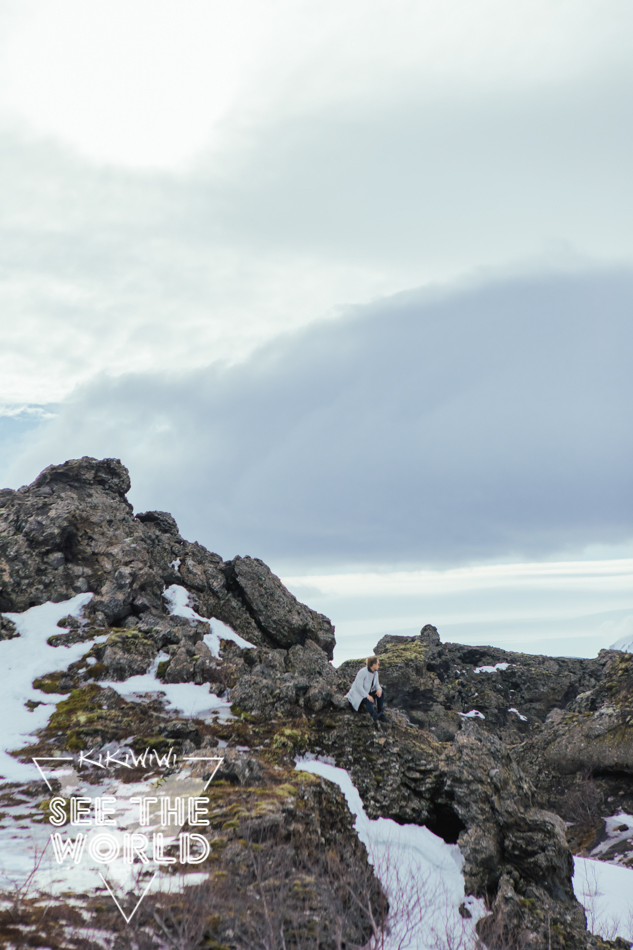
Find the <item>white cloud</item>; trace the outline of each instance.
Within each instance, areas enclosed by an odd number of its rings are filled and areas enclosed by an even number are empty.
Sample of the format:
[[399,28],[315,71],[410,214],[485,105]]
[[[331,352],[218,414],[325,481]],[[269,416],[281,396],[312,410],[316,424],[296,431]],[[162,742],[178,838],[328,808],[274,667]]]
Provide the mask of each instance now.
[[[626,116],[633,82],[633,10],[626,0],[321,0],[134,0],[0,0],[0,174],[3,215],[0,231],[0,427],[7,480],[30,481],[42,466],[75,454],[120,455],[132,468],[136,504],[174,510],[184,530],[225,553],[256,553],[278,564],[412,563],[438,566],[492,558],[532,558],[630,542],[629,351],[633,134]],[[562,579],[538,572],[523,579],[521,610],[530,615],[530,597],[579,597],[577,574]],[[585,612],[612,610],[621,591],[608,573],[591,581]],[[386,584],[383,619],[413,619],[411,575],[398,580],[404,613],[392,614]],[[56,419],[46,419],[42,405],[64,400]],[[505,606],[478,613],[502,623]],[[459,622],[460,608],[439,615]]]
[[262,0],[155,2],[24,1],[4,4],[0,54],[5,122],[0,153],[2,219],[0,267],[0,403],[57,401],[101,373],[189,372],[219,361],[236,362],[281,332],[340,315],[346,305],[483,271],[508,274],[522,268],[588,270],[593,264],[633,259],[630,179],[633,133],[624,121],[633,77],[631,50],[633,12],[627,3],[467,0],[421,2]]
[[323,0],[317,5],[306,0],[177,0],[91,0],[48,1],[9,6],[13,15],[5,24],[3,67],[4,107],[38,129],[59,136],[93,159],[154,167],[180,166],[212,141],[220,120],[242,121],[256,114],[304,112],[343,101],[371,107],[378,100],[408,98],[413,88],[427,101],[494,95],[500,87],[517,90],[570,80],[626,65],[631,49],[631,9],[621,0],[550,3],[545,0],[518,0],[510,5],[502,0],[416,0]]
[[316,593],[327,596],[365,597],[369,598],[418,596],[423,593],[448,594],[452,592],[481,591],[490,588],[523,591],[535,589],[565,591],[623,591],[629,596],[633,596],[633,559],[624,559],[593,561],[564,561],[511,564],[476,565],[437,571],[432,570],[363,572],[286,577],[285,582],[292,587],[307,583]]
[[131,166],[177,166],[207,144],[211,130],[233,101],[245,61],[250,56],[259,18],[253,5],[236,0],[228,5],[217,0],[182,0],[177,4],[163,0],[135,0],[134,4],[117,0],[95,0],[89,4],[73,0],[33,5],[11,36],[4,41],[4,108],[41,131],[59,136],[92,159],[125,163]]
[[437,567],[487,560],[534,560],[597,545],[627,544],[633,536],[629,499],[632,461],[629,434],[632,277],[629,272],[597,272],[591,275],[545,276],[493,282],[452,293],[399,295],[269,343],[242,363],[181,374],[142,373],[93,380],[60,407],[58,416],[27,439],[23,451],[8,464],[3,476],[13,485],[32,480],[45,464],[83,455],[120,457],[131,467],[135,506],[172,510],[185,534],[228,556],[253,552],[276,562],[332,565],[413,564]]

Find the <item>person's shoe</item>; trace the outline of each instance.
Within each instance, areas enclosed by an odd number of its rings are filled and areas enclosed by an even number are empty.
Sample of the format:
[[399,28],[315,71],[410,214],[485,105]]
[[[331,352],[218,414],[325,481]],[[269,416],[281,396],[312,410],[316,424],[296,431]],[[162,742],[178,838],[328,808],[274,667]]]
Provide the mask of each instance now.
[[388,717],[387,713],[383,712],[384,713],[380,713],[378,717],[381,722],[386,723],[389,721],[389,717]]

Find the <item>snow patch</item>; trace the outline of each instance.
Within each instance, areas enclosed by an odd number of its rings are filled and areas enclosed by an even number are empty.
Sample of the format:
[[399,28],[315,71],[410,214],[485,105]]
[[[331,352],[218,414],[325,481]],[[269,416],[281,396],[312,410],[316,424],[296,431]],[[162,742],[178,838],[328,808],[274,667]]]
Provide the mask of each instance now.
[[99,686],[112,688],[122,697],[129,700],[138,700],[148,693],[164,694],[166,704],[188,717],[203,718],[214,713],[219,714],[220,718],[232,718],[230,712],[230,701],[222,699],[210,692],[209,684],[200,685],[193,683],[164,683],[156,678],[158,663],[162,660],[169,658],[167,654],[159,654],[147,673],[133,676],[124,681],[100,681]]
[[169,606],[169,611],[172,616],[178,616],[193,621],[201,621],[211,626],[211,632],[204,637],[204,642],[209,648],[212,655],[216,658],[220,658],[220,643],[222,639],[234,642],[241,648],[255,648],[255,645],[241,637],[230,627],[219,620],[202,617],[191,606],[189,592],[181,585],[174,584],[164,590],[163,596]]
[[335,760],[332,756],[326,755],[317,755],[311,752],[306,752],[301,758],[301,763],[305,765],[306,763],[315,762],[335,766]]
[[466,713],[457,713],[463,718],[477,718],[485,720],[485,715],[478,710],[474,709]]
[[493,666],[485,665],[475,668],[473,672],[477,674],[480,673],[495,673],[500,671],[504,671],[511,665],[506,662],[499,662]]
[[[69,861],[57,864],[49,838],[51,832],[58,831],[64,839],[75,837],[80,830],[91,835],[97,828],[82,829],[68,825],[56,830],[49,822],[42,822],[37,800],[26,799],[14,805],[3,804],[0,826],[0,887],[6,894],[26,885],[30,894],[62,894],[69,891],[80,894],[90,891],[104,891],[100,873],[104,873],[116,893],[124,894],[130,891],[139,895],[158,868],[152,861],[148,867],[127,864],[121,857],[109,863],[107,867],[94,861],[86,851],[79,865]],[[130,800],[135,797],[156,795],[156,784],[153,779],[127,784],[107,775],[96,785],[73,768],[55,770],[55,777],[63,784],[59,794],[64,797],[74,796],[92,799],[104,796],[115,797],[113,817],[115,824],[108,826],[108,831],[121,846],[124,833],[140,831],[151,836],[155,830],[165,833],[165,845],[170,844],[180,829],[173,826],[161,826],[156,812],[149,826],[140,827],[138,821],[138,806]],[[150,891],[181,891],[185,885],[198,884],[207,879],[206,872],[174,875],[159,873],[151,884]],[[167,777],[161,784],[161,794],[181,794],[176,783],[184,777],[182,773]],[[192,794],[200,794],[201,780],[195,779],[191,790]]]
[[[424,827],[415,825],[400,825],[388,818],[368,819],[359,794],[346,770],[306,756],[296,760],[296,769],[315,774],[335,783],[341,790],[355,819],[354,827],[360,840],[367,848],[369,859],[390,903],[390,933],[385,935],[384,950],[397,950],[405,945],[420,950],[435,950],[442,940],[450,946],[462,946],[460,940],[474,935],[474,925],[486,912],[483,901],[464,896],[463,858],[457,845],[449,845]],[[458,909],[461,904],[465,905],[473,916],[469,919],[461,919]]]
[[[605,818],[605,828],[606,838],[590,852],[592,856],[598,856],[604,854],[624,842],[630,841],[633,835],[633,817],[623,813]],[[631,856],[631,851],[618,853],[613,859],[613,863],[622,863],[629,860]]]
[[527,717],[521,714],[516,708],[512,707],[508,709],[508,712],[511,712],[517,715],[521,721],[528,721]]
[[[78,618],[93,594],[88,592],[79,594],[69,600],[58,603],[48,602],[21,612],[2,613],[15,624],[19,636],[0,642],[0,667],[3,673],[3,687],[0,693],[0,721],[3,725],[0,743],[0,776],[9,781],[32,781],[40,777],[34,765],[19,762],[7,753],[23,747],[30,741],[36,741],[34,733],[45,726],[62,695],[51,696],[33,688],[32,680],[47,673],[66,670],[68,665],[79,660],[94,642],[103,642],[107,637],[99,637],[91,642],[81,642],[66,646],[52,647],[46,642],[49,637],[68,631],[57,626],[58,621],[67,616]],[[29,700],[42,704],[31,710],[24,704]]]
[[[56,625],[66,615],[80,619],[82,610],[94,595],[88,591],[60,603],[48,602],[21,612],[2,613],[15,624],[18,636],[0,642],[0,667],[3,672],[3,688],[0,694],[0,721],[2,725],[0,743],[0,778],[11,782],[36,780],[41,777],[33,763],[21,763],[8,753],[36,741],[36,732],[46,726],[58,702],[65,697],[61,694],[46,694],[32,687],[33,680],[48,673],[66,670],[70,664],[80,660],[93,644],[106,642],[107,635],[98,636],[92,640],[54,647],[47,643],[48,637],[69,631]],[[156,679],[158,658],[146,674],[134,676],[123,682],[114,681],[100,682],[101,687],[110,687],[126,698],[137,698],[149,692],[164,694],[167,703],[187,716],[219,714],[221,718],[230,718],[230,703],[210,693],[208,684],[165,684]],[[232,637],[221,637],[247,644],[231,630]],[[30,710],[25,704],[29,700],[40,705]]]
[[633,869],[589,858],[574,857],[574,873],[572,881],[575,895],[586,910],[588,929],[595,934],[612,940],[619,936],[628,941],[633,940]]

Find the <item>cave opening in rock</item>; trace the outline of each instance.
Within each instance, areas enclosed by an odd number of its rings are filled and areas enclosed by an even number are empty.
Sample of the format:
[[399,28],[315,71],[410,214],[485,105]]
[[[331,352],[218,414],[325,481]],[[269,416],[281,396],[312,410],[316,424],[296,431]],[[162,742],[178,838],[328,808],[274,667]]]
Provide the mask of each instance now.
[[632,782],[633,784],[633,773],[625,767],[621,768],[616,767],[598,767],[590,770],[586,770],[586,775],[582,777],[589,779],[599,779],[612,780],[618,783],[625,782],[629,787],[628,791],[633,791]]
[[62,530],[59,542],[58,549],[63,555],[67,563],[72,563],[77,555],[79,546],[78,538],[74,528],[66,527]]
[[457,843],[460,832],[466,829],[465,825],[449,803],[435,803],[425,823],[426,827],[435,834],[440,837],[448,844],[455,844]]

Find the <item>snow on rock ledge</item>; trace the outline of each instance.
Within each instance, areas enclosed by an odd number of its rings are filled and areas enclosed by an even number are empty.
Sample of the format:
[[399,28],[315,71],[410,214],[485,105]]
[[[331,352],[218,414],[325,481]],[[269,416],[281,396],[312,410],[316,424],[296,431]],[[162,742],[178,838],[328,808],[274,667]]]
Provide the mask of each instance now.
[[[390,819],[380,818],[373,820],[367,817],[361,798],[347,771],[325,762],[305,757],[296,760],[296,768],[323,777],[339,786],[355,819],[355,830],[368,851],[369,859],[390,903],[390,932],[385,935],[384,950],[399,950],[403,946],[414,947],[418,950],[435,950],[439,946],[461,946],[474,936],[475,922],[487,913],[483,901],[464,896],[463,858],[457,845],[449,845],[425,827],[416,825],[401,825]],[[463,918],[458,910],[460,906],[471,914],[470,918]]]
[[204,637],[204,641],[209,648],[212,655],[217,658],[220,656],[220,643],[222,639],[232,641],[241,648],[255,648],[255,645],[237,634],[231,627],[221,621],[203,617],[192,608],[190,603],[191,599],[189,592],[181,585],[173,584],[165,590],[163,595],[169,606],[169,611],[172,616],[179,616],[190,620],[208,623],[211,627],[211,632]]

